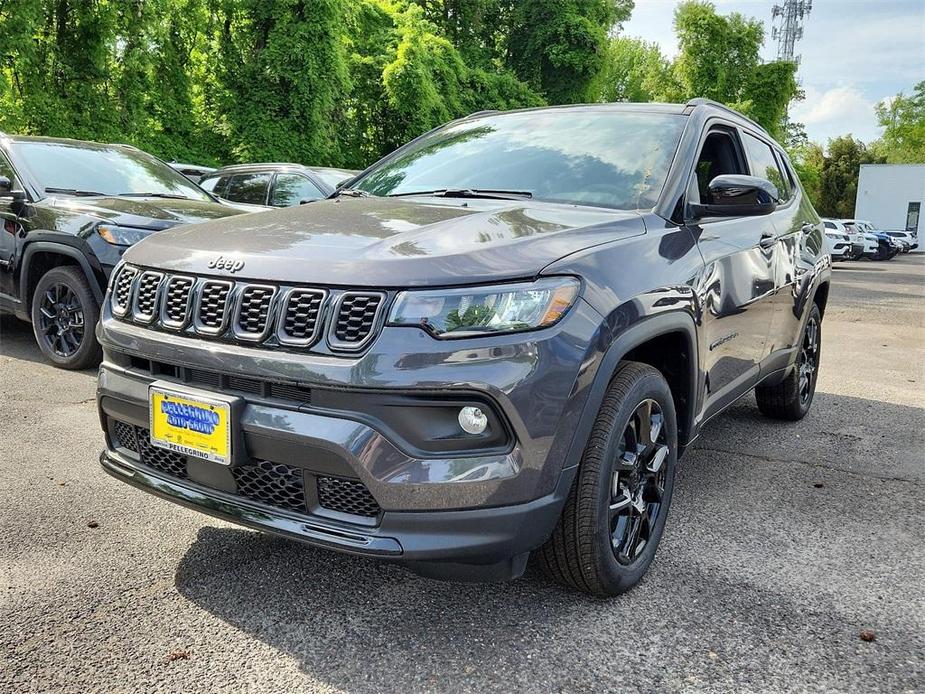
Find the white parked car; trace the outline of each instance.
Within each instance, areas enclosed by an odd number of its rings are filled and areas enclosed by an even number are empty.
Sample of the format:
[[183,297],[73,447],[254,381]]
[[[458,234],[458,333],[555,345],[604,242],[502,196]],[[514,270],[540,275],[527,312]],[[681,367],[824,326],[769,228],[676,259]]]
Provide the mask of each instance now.
[[879,253],[879,239],[877,236],[877,232],[870,223],[860,220],[840,220],[850,234],[857,234],[864,245],[861,255],[865,257],[871,258]]
[[849,231],[845,224],[839,220],[829,219],[823,219],[825,234],[831,245],[833,260],[855,260],[864,254],[865,243],[863,237],[859,234]]
[[830,226],[830,220],[824,220],[824,233],[828,251],[831,256],[833,261],[847,260],[853,258],[853,245],[848,235],[843,230],[839,230],[834,225]]

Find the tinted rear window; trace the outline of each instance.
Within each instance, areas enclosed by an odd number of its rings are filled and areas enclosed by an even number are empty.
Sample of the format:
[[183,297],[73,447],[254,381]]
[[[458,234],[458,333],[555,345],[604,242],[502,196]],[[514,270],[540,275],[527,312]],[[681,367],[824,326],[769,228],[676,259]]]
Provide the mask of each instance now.
[[268,189],[271,177],[270,173],[249,173],[232,175],[227,188],[223,197],[236,202],[261,205],[266,205]]

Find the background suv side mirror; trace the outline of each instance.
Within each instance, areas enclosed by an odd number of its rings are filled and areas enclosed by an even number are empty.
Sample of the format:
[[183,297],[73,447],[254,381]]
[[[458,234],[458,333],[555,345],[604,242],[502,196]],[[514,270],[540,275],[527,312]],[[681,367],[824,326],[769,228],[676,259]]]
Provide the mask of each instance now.
[[758,216],[770,214],[776,209],[780,197],[776,186],[766,179],[747,175],[733,174],[723,174],[715,177],[708,186],[710,204],[690,204],[690,211],[695,219],[718,216],[719,217]]

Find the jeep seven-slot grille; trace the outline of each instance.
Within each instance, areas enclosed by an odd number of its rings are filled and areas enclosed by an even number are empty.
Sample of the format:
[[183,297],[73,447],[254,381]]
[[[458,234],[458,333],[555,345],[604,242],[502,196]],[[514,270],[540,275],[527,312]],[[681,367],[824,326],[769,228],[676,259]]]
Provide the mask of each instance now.
[[163,277],[162,273],[146,271],[141,274],[137,284],[134,312],[136,318],[146,321],[152,320],[155,316],[158,296],[157,295]]
[[242,289],[240,295],[240,303],[237,311],[236,330],[239,336],[258,338],[262,337],[268,325],[271,302],[276,291],[274,287],[257,285],[249,285]]
[[229,302],[232,285],[228,282],[213,280],[204,282],[200,291],[198,306],[198,320],[201,325],[210,330],[221,330],[225,325],[228,312]]
[[[318,504],[322,509],[368,518],[377,518],[381,509],[365,485],[361,481],[323,476],[305,475],[303,468],[259,459],[255,465],[231,466],[230,471],[235,484],[235,494],[272,507],[304,514],[309,513],[306,497],[306,483],[313,480],[317,487]],[[138,456],[141,463],[173,477],[188,479],[186,456],[152,446],[148,429],[111,418],[110,423],[114,446],[128,450]]]
[[171,278],[167,281],[163,307],[162,322],[169,327],[183,327],[188,317],[190,295],[194,283],[193,278],[176,276]]
[[368,293],[346,293],[342,298],[339,305],[333,334],[336,341],[344,348],[361,346],[370,336],[376,320],[379,308],[384,298],[382,294]]
[[138,272],[136,268],[129,266],[124,266],[116,279],[113,289],[113,308],[115,313],[122,315],[126,313],[130,307],[132,292],[132,284]]
[[285,301],[284,316],[280,332],[280,338],[284,343],[301,344],[306,344],[312,340],[315,334],[325,293],[316,290],[296,289],[289,292]]
[[384,292],[329,290],[319,288],[282,286],[251,282],[177,275],[125,265],[119,271],[113,284],[111,303],[114,315],[123,320],[197,336],[276,346],[310,348],[324,338],[329,349],[335,352],[359,352],[371,342],[380,324],[388,295]]

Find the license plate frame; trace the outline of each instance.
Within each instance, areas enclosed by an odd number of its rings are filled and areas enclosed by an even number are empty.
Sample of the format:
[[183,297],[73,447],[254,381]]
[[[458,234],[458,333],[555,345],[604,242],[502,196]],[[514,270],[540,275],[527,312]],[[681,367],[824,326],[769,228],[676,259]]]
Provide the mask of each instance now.
[[151,446],[225,466],[233,465],[235,431],[238,425],[234,406],[236,398],[230,398],[197,389],[178,387],[173,383],[155,382],[148,386],[149,424],[149,438]]

